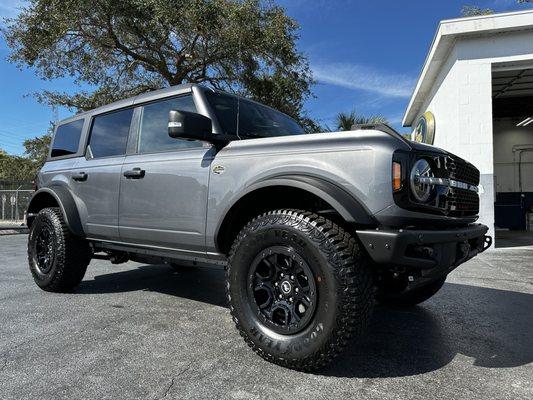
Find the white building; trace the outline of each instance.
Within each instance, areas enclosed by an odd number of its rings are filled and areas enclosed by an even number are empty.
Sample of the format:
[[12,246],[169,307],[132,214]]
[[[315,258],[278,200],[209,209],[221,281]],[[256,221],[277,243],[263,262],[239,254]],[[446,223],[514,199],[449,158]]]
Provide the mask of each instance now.
[[[529,211],[533,211],[533,11],[526,11],[441,21],[414,92],[404,116],[403,125],[415,128],[424,114],[435,121],[434,144],[470,161],[480,170],[482,190],[480,209],[480,221],[495,229],[497,234],[497,244],[508,243],[511,236],[516,242],[530,240],[532,236],[516,233],[525,230]],[[431,131],[425,141],[431,143]]]

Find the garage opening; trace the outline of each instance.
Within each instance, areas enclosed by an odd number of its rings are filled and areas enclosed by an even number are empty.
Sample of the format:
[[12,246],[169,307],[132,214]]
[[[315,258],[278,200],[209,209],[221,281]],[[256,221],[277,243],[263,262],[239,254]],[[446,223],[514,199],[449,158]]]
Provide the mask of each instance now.
[[492,82],[493,114],[493,127],[495,215],[496,247],[510,247],[529,246],[533,245],[533,68],[507,68],[493,69]]

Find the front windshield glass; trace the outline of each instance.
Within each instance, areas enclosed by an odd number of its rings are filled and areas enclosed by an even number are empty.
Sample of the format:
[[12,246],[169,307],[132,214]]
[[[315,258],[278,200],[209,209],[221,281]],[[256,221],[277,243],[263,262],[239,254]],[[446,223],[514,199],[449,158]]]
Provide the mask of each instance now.
[[[243,138],[256,138],[295,135],[306,134],[304,130],[295,120],[284,114],[268,107],[241,98],[239,105],[237,97],[224,94],[218,92],[206,91],[206,97],[213,109],[220,124],[224,134],[233,135],[237,134]],[[237,127],[237,120],[238,108],[240,117]]]

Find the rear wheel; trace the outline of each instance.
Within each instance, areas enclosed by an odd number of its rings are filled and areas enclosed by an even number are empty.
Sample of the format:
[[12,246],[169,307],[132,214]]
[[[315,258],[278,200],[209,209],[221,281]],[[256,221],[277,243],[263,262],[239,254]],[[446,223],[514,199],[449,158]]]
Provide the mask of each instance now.
[[445,282],[446,277],[442,278],[423,286],[404,293],[389,293],[384,290],[378,294],[377,299],[380,303],[387,305],[401,307],[410,307],[421,303],[427,300],[433,296],[441,289]]
[[313,213],[293,210],[277,210],[262,215],[254,219],[240,232],[231,249],[227,273],[227,295],[231,313],[238,330],[250,347],[266,360],[291,368],[302,370],[313,370],[324,366],[343,350],[350,338],[361,334],[370,317],[373,304],[372,282],[366,259],[352,236],[334,223]]
[[32,224],[28,241],[28,258],[30,270],[37,285],[44,290],[54,292],[62,292],[70,290],[81,282],[91,259],[91,251],[86,241],[72,234],[66,225],[61,212],[59,208],[45,208],[40,211]]

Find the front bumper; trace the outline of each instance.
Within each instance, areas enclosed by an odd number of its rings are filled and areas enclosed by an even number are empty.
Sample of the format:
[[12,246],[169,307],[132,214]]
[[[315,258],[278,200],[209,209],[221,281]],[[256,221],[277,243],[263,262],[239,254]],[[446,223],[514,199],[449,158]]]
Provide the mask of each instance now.
[[415,268],[421,271],[421,275],[425,277],[437,277],[447,274],[457,266],[489,248],[492,242],[492,238],[486,235],[488,229],[485,225],[473,224],[466,227],[458,228],[445,228],[437,230],[393,229],[359,230],[356,232],[366,250],[375,263],[395,267]]

